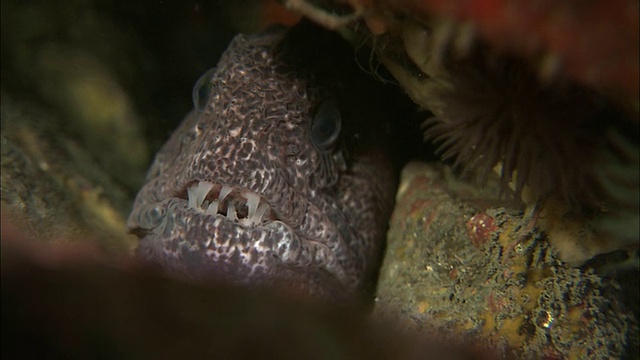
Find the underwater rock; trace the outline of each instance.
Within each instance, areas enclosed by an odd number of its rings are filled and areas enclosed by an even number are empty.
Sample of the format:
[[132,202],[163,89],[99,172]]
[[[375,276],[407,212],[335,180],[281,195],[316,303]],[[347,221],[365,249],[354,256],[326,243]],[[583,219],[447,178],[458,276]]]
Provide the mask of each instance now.
[[542,233],[520,212],[480,205],[482,200],[453,195],[451,180],[441,167],[412,162],[404,170],[388,237],[387,250],[379,278],[375,311],[376,316],[397,318],[419,330],[445,333],[454,337],[471,338],[498,348],[505,354],[521,358],[603,359],[618,358],[637,347],[638,326],[628,302],[633,302],[615,278],[599,274],[594,267],[571,268],[558,259],[556,251],[549,246]]
[[125,220],[124,216],[130,205],[131,197],[80,144],[61,129],[64,119],[52,115],[37,103],[16,100],[7,93],[1,92],[2,134],[1,188],[3,221],[22,227],[27,238],[45,242],[64,242],[68,239],[88,235],[95,241],[95,245],[109,253],[121,254],[131,252],[135,238],[125,233]]

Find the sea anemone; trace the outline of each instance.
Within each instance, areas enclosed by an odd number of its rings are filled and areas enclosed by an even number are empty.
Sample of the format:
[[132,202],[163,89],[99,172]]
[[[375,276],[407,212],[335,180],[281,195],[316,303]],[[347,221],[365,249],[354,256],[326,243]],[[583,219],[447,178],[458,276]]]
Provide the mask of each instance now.
[[[434,114],[425,122],[425,137],[438,145],[438,152],[465,175],[480,177],[484,183],[498,168],[503,194],[508,194],[513,188],[516,199],[521,199],[525,188],[527,195],[523,200],[530,204],[553,197],[565,203],[568,209],[580,212],[585,210],[599,212],[606,206],[617,206],[606,177],[615,175],[605,169],[612,164],[619,164],[623,171],[637,165],[628,163],[627,156],[619,153],[620,142],[605,134],[624,132],[623,140],[636,149],[638,145],[637,124],[594,90],[580,85],[560,74],[544,78],[532,67],[531,60],[496,52],[480,40],[472,40],[467,27],[436,20],[428,26],[407,19],[402,30],[402,50],[396,45],[398,41],[391,38],[376,49],[387,67],[415,102]],[[622,125],[633,130],[621,130]]]
[[435,140],[444,160],[454,159],[456,167],[462,165],[465,172],[478,171],[484,179],[499,165],[502,186],[506,188],[514,181],[516,198],[520,196],[525,185],[529,187],[534,201],[554,195],[563,199],[574,208],[599,208],[602,199],[598,191],[598,169],[594,165],[601,155],[605,142],[602,131],[609,125],[606,116],[606,106],[589,90],[561,81],[543,84],[525,64],[513,58],[486,56],[481,52],[469,59],[449,64],[446,77],[434,80],[426,106],[435,114],[425,122],[426,137]]

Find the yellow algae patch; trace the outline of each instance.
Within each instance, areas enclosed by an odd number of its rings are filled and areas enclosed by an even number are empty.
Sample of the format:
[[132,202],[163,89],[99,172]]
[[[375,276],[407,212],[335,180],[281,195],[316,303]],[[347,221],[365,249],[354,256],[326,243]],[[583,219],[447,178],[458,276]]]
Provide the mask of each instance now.
[[420,314],[424,314],[427,310],[429,307],[429,303],[425,301],[421,301],[420,303],[419,301],[417,308],[418,306],[418,311]]

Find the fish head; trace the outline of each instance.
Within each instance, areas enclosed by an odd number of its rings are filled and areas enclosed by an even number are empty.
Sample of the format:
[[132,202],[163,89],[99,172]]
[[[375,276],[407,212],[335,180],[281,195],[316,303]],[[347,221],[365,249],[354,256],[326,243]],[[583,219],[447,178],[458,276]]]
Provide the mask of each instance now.
[[305,30],[297,33],[278,28],[251,36],[237,35],[214,68],[203,75],[195,86],[193,94],[195,108],[186,118],[158,153],[136,198],[128,223],[129,230],[140,237],[139,255],[178,273],[201,278],[222,278],[249,284],[284,284],[312,294],[332,292],[353,293],[369,279],[379,260],[395,192],[396,176],[387,151],[385,121],[390,113],[375,88],[379,86],[374,80],[353,66],[353,57],[338,56],[333,50],[334,43],[344,51],[345,44],[333,34],[321,36],[314,44]]

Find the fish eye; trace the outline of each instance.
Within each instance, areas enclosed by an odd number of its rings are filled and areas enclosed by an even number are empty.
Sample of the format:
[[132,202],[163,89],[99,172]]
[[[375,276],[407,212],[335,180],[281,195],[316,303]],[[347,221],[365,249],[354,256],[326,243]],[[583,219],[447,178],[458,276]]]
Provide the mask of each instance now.
[[341,115],[339,110],[337,101],[332,98],[322,101],[316,110],[311,125],[311,139],[318,148],[325,150],[335,143],[338,138],[341,128]]
[[211,81],[214,74],[217,68],[214,67],[203,74],[198,80],[193,88],[192,95],[194,106],[198,111],[203,112],[206,108],[213,85]]

